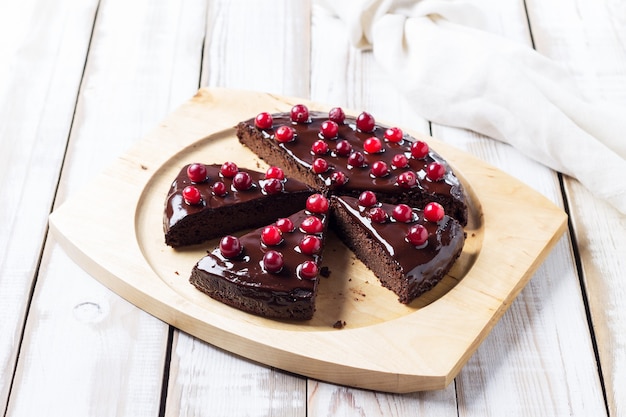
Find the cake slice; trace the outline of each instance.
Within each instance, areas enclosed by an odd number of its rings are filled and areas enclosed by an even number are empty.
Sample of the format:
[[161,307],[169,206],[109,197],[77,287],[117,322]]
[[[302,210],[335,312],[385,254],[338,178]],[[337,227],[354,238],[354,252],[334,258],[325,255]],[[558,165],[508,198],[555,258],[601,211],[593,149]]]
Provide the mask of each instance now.
[[346,196],[342,197],[334,196],[331,200],[332,211],[331,226],[336,233],[355,254],[379,279],[382,285],[395,293],[401,303],[408,303],[433,287],[444,277],[460,254],[464,245],[465,234],[460,222],[445,214],[443,207],[437,203],[428,203],[423,211],[401,204],[396,205],[378,202],[374,193],[366,190],[357,198]]
[[240,168],[232,162],[226,162],[221,165],[191,164],[184,166],[173,182],[166,198],[163,223],[166,245],[177,247],[201,243],[207,240],[247,228],[257,227],[302,209],[308,196],[314,193],[312,189],[300,181],[286,177],[279,167],[270,167],[266,173]]
[[198,262],[192,270],[190,282],[198,289],[216,300],[246,312],[270,318],[305,320],[312,318],[314,312],[325,233],[327,227],[329,202],[325,197],[319,194],[314,194],[306,201],[306,208],[286,218],[279,219],[272,224],[247,233],[239,238],[229,235],[222,238],[219,246]]
[[407,135],[400,128],[378,125],[371,114],[364,112],[357,117],[346,116],[341,108],[335,108],[327,113],[310,111],[302,104],[293,107],[291,112],[270,114],[264,111],[252,119],[237,124],[237,135],[240,142],[270,164],[280,166],[289,176],[300,180],[328,195],[346,195],[357,197],[365,190],[374,191],[380,201],[396,204],[404,203],[414,207],[424,207],[426,203],[433,201],[440,203],[449,215],[465,225],[467,221],[467,203],[463,186],[447,162],[424,142]]

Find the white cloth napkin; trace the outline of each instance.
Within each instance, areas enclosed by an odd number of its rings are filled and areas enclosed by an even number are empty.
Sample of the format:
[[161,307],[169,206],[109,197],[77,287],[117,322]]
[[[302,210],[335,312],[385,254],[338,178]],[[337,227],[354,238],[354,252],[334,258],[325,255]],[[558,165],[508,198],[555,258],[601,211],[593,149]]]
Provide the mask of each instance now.
[[500,36],[488,10],[482,10],[476,6],[486,3],[467,0],[317,0],[319,5],[346,23],[350,43],[359,48],[372,48],[374,56],[421,116],[436,123],[468,129],[510,144],[528,156],[558,171],[576,178],[597,197],[605,200],[626,215],[626,109],[603,103],[590,103],[583,98],[564,69],[529,47]]

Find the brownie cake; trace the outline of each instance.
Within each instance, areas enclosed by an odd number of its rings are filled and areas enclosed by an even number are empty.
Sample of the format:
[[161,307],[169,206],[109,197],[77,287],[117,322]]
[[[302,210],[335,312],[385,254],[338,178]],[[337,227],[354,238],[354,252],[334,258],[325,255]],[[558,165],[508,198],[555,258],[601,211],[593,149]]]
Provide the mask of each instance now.
[[206,240],[244,229],[263,225],[291,214],[303,207],[307,197],[314,191],[300,181],[285,178],[283,171],[277,167],[270,167],[265,174],[247,169],[240,169],[232,162],[226,162],[221,165],[190,164],[183,167],[171,186],[166,200],[164,214],[165,244],[176,247],[201,243]]
[[226,236],[221,239],[220,245],[197,263],[191,272],[190,282],[201,291],[226,304],[244,311],[267,317],[302,320],[310,319],[314,314],[318,282],[318,277],[328,217],[329,201],[321,194],[315,194],[306,201],[306,208],[286,218],[278,219],[275,223],[255,230],[240,237]]
[[361,194],[358,199],[353,197],[332,197],[332,213],[331,224],[334,231],[355,254],[379,279],[382,285],[396,293],[401,303],[408,303],[423,293],[429,290],[443,278],[461,253],[465,238],[463,228],[459,222],[445,214],[443,207],[437,203],[428,203],[422,211],[403,204],[394,205],[378,202],[374,193],[369,190]]
[[288,176],[299,179],[325,194],[358,196],[365,190],[372,190],[380,201],[396,204],[405,203],[412,207],[423,207],[431,201],[440,203],[448,214],[465,225],[467,221],[467,205],[463,187],[447,163],[424,142],[407,135],[400,128],[377,125],[373,116],[365,111],[355,118],[346,116],[341,108],[334,108],[329,113],[311,112],[303,105],[295,105],[291,112],[273,114],[261,113],[255,118],[239,123],[237,127],[238,140],[269,164],[280,166]]

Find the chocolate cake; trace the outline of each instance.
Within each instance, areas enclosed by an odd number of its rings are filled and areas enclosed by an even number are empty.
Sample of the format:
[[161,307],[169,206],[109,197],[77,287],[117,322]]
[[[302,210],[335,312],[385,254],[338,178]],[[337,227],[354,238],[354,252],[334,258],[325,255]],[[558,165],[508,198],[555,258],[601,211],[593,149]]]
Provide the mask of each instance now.
[[191,272],[190,282],[201,291],[226,304],[247,312],[267,317],[302,320],[310,319],[314,314],[324,236],[328,220],[328,199],[318,194],[309,198],[306,208],[286,218],[279,219],[271,225],[257,229],[240,237],[226,236],[221,240],[220,245],[197,263]]
[[237,124],[237,134],[239,141],[250,149],[269,164],[280,166],[289,176],[300,180],[328,195],[349,195],[357,198],[364,190],[374,191],[379,200],[393,204],[404,203],[412,207],[423,207],[427,203],[433,201],[440,203],[448,214],[465,225],[467,221],[467,205],[463,187],[445,160],[430,148],[428,144],[411,137],[396,127],[388,127],[376,124],[373,116],[364,111],[357,118],[346,116],[340,108],[332,109],[329,113],[311,112],[303,105],[295,105],[291,112],[273,114],[261,113],[255,118]]
[[273,221],[277,218],[287,216],[302,208],[306,200],[314,191],[296,179],[286,178],[280,168],[270,167],[265,174],[248,169],[238,168],[233,162],[227,162],[221,165],[190,164],[183,167],[171,186],[166,199],[164,215],[165,244],[175,247],[200,243],[212,238],[244,229],[263,225]]
[[428,203],[422,211],[403,204],[395,205],[378,202],[372,192],[364,192],[358,199],[353,197],[332,197],[332,210],[331,225],[336,233],[355,254],[379,279],[382,285],[396,293],[401,303],[408,303],[423,293],[429,290],[443,278],[461,253],[465,238],[463,228],[459,222],[447,215],[439,203]]

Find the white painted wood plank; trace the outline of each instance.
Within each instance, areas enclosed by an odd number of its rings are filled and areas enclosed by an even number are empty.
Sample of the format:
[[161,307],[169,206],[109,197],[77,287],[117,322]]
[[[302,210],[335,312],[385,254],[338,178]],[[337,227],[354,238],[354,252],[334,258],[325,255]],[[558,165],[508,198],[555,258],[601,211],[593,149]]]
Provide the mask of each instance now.
[[[48,242],[31,309],[7,415],[20,416],[56,414],[81,416],[90,415],[157,415],[159,411],[164,364],[168,335],[168,326],[136,308],[100,285],[70,261],[54,242]],[[204,25],[203,1],[166,2],[106,0],[100,4],[66,159],[57,203],[85,183],[173,109],[196,92],[198,85]]]
[[52,204],[69,132],[85,60],[97,2],[66,0],[52,3],[36,0],[0,1],[0,150],[0,249],[0,344],[0,412],[4,413],[19,347],[23,325],[47,227],[47,218]]
[[[309,2],[292,2],[288,0],[272,0],[255,2],[219,0],[208,3],[206,31],[201,84],[206,86],[263,91],[290,96],[307,97],[309,90],[309,25],[310,13]],[[259,415],[286,416],[302,416],[306,414],[306,379],[248,361],[177,331],[174,339],[166,409],[166,415],[197,415],[205,413],[214,416],[255,416]]]
[[[607,401],[610,415],[617,416],[626,414],[626,396],[622,385],[626,378],[626,344],[624,334],[626,323],[626,314],[622,305],[626,295],[623,279],[626,262],[626,218],[604,202],[595,200],[587,190],[572,178],[565,178],[564,182],[570,205],[571,219],[578,245],[581,264],[606,392]],[[626,105],[626,6],[623,2],[578,0],[574,2],[562,1],[547,2],[533,1],[528,2],[529,16],[537,49],[566,67],[590,100],[601,100],[622,106]],[[602,175],[601,160],[598,164],[598,175]],[[619,181],[624,179],[607,179]]]

